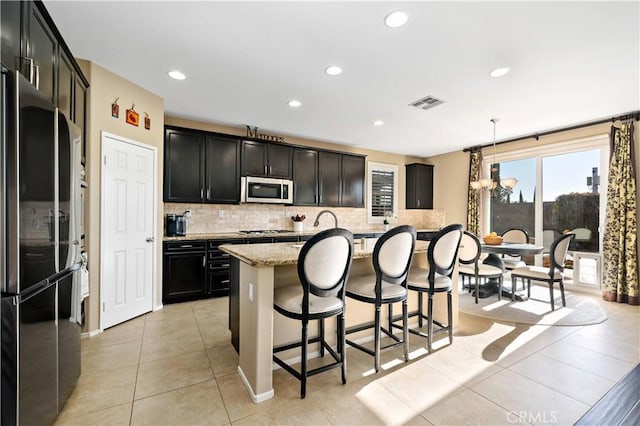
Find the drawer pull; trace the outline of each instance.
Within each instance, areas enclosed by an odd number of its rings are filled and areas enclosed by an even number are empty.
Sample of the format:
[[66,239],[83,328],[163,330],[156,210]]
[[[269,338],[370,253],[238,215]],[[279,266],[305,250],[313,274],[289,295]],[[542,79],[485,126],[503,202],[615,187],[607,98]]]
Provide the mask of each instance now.
[[190,244],[186,244],[184,245],[180,245],[181,248],[191,248],[194,246]]
[[228,263],[226,264],[219,265],[222,267],[230,267],[230,264]]
[[231,281],[229,280],[222,280],[221,283],[223,284],[227,284]]

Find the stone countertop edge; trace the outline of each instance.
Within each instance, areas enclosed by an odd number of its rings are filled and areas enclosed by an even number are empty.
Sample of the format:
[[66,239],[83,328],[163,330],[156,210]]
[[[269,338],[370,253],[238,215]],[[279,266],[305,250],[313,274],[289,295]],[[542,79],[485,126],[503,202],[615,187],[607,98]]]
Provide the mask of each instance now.
[[[318,230],[311,230],[299,232],[289,231],[291,232],[271,233],[249,234],[234,231],[215,233],[189,234],[185,236],[176,236],[174,237],[164,236],[163,241],[203,240],[228,239],[235,239],[240,238],[244,239],[270,237],[280,237],[303,236],[307,236],[315,234],[325,229]],[[372,233],[381,235],[386,231],[379,229],[357,229],[352,231],[353,234],[365,234]],[[417,229],[417,232],[438,232],[438,229]]]
[[[243,245],[220,245],[219,249],[235,257],[241,261],[251,266],[258,267],[270,266],[291,265],[296,264],[299,256],[300,249],[304,243],[282,242],[284,243],[270,243]],[[354,248],[353,259],[358,259],[371,257],[375,243],[377,239],[364,239],[364,246],[359,243],[354,244]],[[413,253],[426,253],[428,245],[428,241],[421,241],[417,240]]]

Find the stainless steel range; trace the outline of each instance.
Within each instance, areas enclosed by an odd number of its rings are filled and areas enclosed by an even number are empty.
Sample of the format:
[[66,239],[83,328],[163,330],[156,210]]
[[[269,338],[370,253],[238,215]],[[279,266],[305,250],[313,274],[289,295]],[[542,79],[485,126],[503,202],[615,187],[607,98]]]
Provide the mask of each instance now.
[[241,230],[237,232],[239,232],[245,234],[272,234],[289,233],[293,231],[288,230]]

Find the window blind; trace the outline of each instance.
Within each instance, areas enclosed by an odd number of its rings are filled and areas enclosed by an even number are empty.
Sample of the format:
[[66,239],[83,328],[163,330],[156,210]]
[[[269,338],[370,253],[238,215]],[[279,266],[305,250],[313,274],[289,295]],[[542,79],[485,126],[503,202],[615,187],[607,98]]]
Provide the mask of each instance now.
[[373,217],[383,217],[387,211],[393,214],[394,207],[393,203],[394,197],[394,172],[390,171],[372,170],[371,180],[371,213]]

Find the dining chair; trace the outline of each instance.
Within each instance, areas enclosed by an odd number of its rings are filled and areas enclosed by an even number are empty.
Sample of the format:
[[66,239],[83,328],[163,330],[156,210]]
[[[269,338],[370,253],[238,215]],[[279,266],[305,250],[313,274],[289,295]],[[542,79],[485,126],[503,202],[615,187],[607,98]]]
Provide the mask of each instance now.
[[[529,243],[529,238],[528,234],[524,229],[518,228],[512,228],[507,230],[502,233],[503,242],[508,243]],[[504,254],[502,259],[504,264],[504,268],[511,270],[515,268],[520,267],[526,266],[525,262],[518,255],[514,255]]]
[[550,250],[550,267],[528,265],[512,270],[511,277],[515,288],[515,280],[519,278],[527,282],[527,296],[530,297],[531,281],[542,281],[547,283],[549,288],[551,309],[555,311],[553,288],[555,283],[558,282],[561,293],[563,307],[566,306],[564,287],[564,271],[568,248],[575,236],[574,234],[569,233],[561,236],[552,243]]
[[[434,334],[448,332],[450,345],[453,341],[452,312],[452,278],[456,263],[459,248],[463,233],[463,227],[459,224],[454,224],[443,227],[431,240],[427,249],[428,270],[415,268],[410,273],[407,289],[418,292],[418,310],[409,314],[409,317],[418,316],[418,329],[409,329],[409,332],[427,338],[427,350],[431,353]],[[446,293],[447,299],[447,325],[433,319],[433,298],[436,293]],[[423,306],[423,293],[427,293],[428,297],[427,308],[427,315],[424,315]],[[421,331],[424,319],[427,319],[427,334]],[[433,331],[434,324],[438,326],[438,330]]]
[[[393,228],[383,234],[377,241],[374,247],[372,258],[375,275],[364,275],[350,278],[346,292],[347,297],[362,302],[374,305],[374,321],[349,328],[345,333],[350,334],[372,328],[374,329],[374,349],[372,350],[351,340],[345,340],[349,345],[374,357],[374,367],[377,374],[380,367],[380,352],[403,345],[405,362],[408,362],[408,331],[407,280],[416,240],[416,230],[413,226],[402,225]],[[402,302],[402,340],[393,334],[393,321],[392,304]],[[388,306],[388,328],[384,328],[381,323],[381,308],[384,304]],[[381,332],[393,340],[390,344],[381,348]]]
[[498,299],[501,299],[503,279],[503,272],[501,268],[488,264],[480,263],[479,260],[481,253],[481,244],[479,238],[471,232],[464,231],[462,237],[458,254],[459,268],[459,273],[464,290],[464,279],[467,278],[469,285],[469,290],[471,293],[471,278],[474,278],[475,288],[475,303],[478,303],[480,280],[484,279],[485,283],[490,279],[496,279],[498,282]]
[[[305,399],[307,377],[338,367],[342,370],[342,383],[346,385],[345,330],[345,290],[352,262],[353,246],[353,234],[346,229],[332,228],[315,234],[300,249],[297,266],[299,284],[280,287],[276,287],[274,294],[274,310],[287,318],[302,321],[301,340],[294,343],[273,347],[273,361],[301,381],[300,396]],[[324,356],[326,349],[334,359],[332,363],[309,370],[307,366],[307,350],[310,343],[319,343],[320,356]],[[278,357],[276,353],[292,349],[301,347],[301,365],[299,372]],[[337,340],[337,349],[335,352],[325,339],[324,319],[337,316],[336,334]],[[313,320],[318,320],[318,336],[308,339],[308,323]]]

